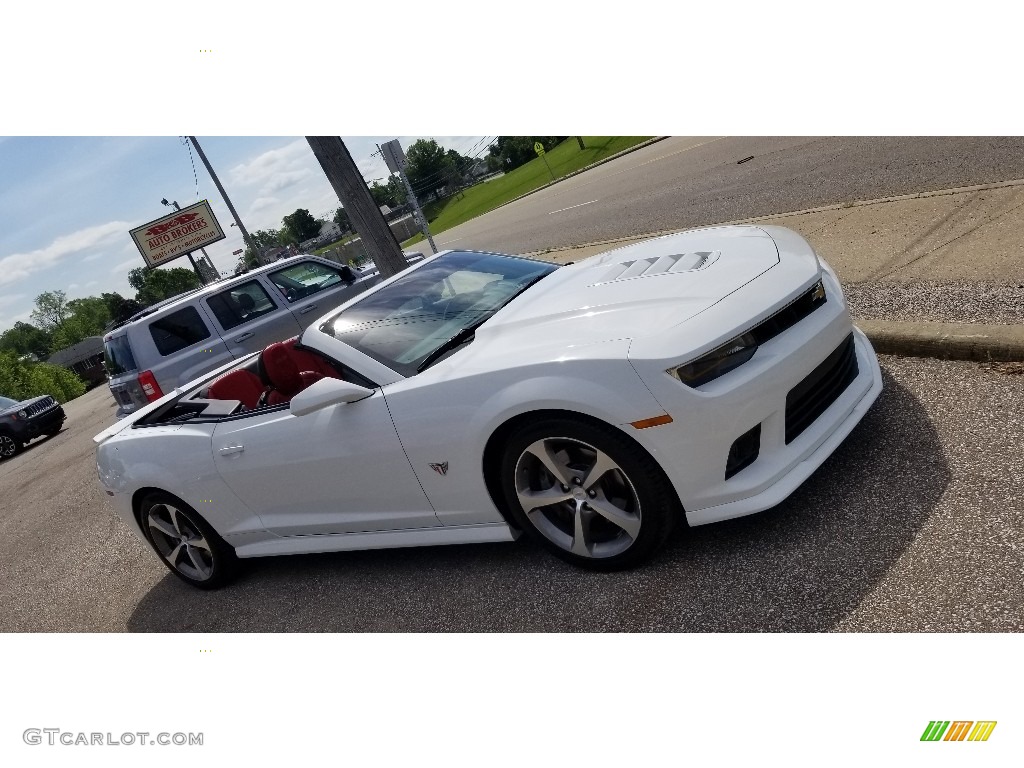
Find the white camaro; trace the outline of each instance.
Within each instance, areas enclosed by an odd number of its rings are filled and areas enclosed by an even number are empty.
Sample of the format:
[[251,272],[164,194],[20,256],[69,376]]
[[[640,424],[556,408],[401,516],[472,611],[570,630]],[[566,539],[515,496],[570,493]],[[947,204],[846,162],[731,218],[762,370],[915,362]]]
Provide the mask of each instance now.
[[680,517],[693,526],[753,513],[777,505],[822,463],[861,419],[882,388],[879,366],[868,340],[852,325],[836,276],[799,235],[778,227],[730,226],[679,233],[616,249],[569,266],[489,253],[450,250],[429,258],[317,320],[298,340],[277,344],[184,386],[96,436],[99,480],[123,517],[176,575],[199,587],[214,587],[228,578],[238,558],[295,553],[513,540],[524,530],[568,562],[605,569],[629,566],[652,554]]

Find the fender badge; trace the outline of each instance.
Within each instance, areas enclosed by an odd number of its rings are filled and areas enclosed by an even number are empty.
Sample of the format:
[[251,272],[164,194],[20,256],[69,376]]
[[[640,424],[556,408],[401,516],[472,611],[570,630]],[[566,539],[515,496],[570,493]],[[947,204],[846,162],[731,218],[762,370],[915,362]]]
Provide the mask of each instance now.
[[442,463],[433,463],[429,464],[430,468],[442,476],[446,476],[448,469],[448,462],[446,461]]

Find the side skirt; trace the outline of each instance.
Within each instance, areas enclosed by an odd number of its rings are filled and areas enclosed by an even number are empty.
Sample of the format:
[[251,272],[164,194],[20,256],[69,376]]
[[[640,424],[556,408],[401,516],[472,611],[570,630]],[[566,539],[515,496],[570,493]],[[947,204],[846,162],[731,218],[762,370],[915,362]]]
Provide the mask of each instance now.
[[236,555],[241,558],[294,554],[348,551],[372,549],[513,541],[518,537],[506,523],[496,523],[492,524],[444,527],[376,532],[328,534],[282,537],[236,546]]

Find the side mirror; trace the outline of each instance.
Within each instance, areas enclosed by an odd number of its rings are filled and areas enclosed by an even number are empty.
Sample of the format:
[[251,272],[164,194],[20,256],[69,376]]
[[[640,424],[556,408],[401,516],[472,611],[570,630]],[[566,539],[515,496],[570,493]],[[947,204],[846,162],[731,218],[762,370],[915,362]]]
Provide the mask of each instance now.
[[333,378],[325,378],[316,382],[292,398],[289,409],[291,414],[295,416],[302,416],[335,405],[354,402],[367,398],[373,394],[374,390],[363,387],[353,383]]

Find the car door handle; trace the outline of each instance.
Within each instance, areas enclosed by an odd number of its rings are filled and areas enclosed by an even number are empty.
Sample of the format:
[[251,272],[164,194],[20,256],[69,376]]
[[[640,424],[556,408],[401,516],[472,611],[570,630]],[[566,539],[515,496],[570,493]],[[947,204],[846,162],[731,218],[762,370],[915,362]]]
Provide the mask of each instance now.
[[222,455],[227,455],[244,452],[244,446],[240,444],[236,445],[226,446],[219,449],[219,453]]
[[299,310],[299,314],[304,314],[317,308],[317,304],[311,304]]
[[234,342],[239,343],[253,337],[255,335],[254,332],[247,332],[238,337],[233,339]]

